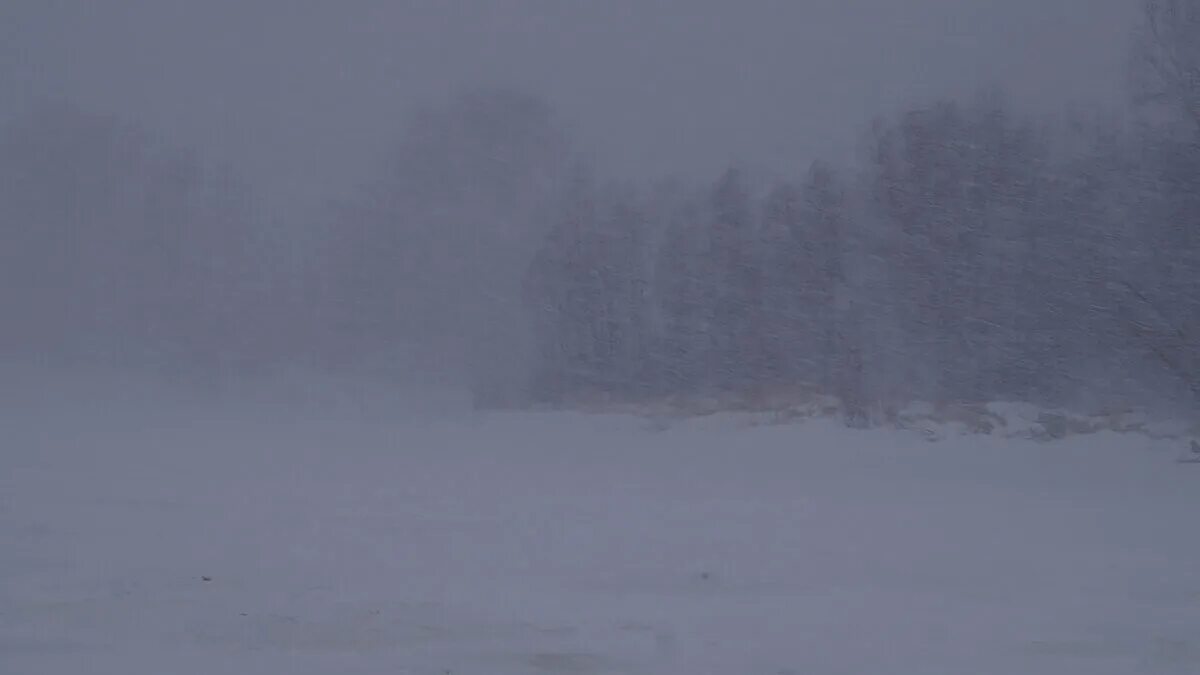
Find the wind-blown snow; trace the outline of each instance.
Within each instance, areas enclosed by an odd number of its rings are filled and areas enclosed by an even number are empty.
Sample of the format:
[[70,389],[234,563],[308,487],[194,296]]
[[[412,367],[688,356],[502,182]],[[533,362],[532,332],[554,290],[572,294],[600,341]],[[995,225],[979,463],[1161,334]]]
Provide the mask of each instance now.
[[155,390],[93,389],[8,397],[1,408],[0,498],[0,672],[18,674],[404,673],[1027,674],[1200,673],[1199,466],[1177,464],[1171,443],[1108,433],[1043,443],[978,436],[931,444],[910,433],[847,430],[826,422],[744,429],[710,422],[661,431],[636,418],[555,414],[479,415],[441,407],[413,413],[400,406],[202,406]]

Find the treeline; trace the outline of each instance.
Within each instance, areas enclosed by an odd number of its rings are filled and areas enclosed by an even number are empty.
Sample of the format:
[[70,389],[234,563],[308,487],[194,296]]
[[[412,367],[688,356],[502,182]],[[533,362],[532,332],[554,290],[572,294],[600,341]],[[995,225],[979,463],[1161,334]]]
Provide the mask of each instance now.
[[719,392],[752,399],[791,389],[832,393],[861,410],[879,400],[1022,400],[1061,404],[1171,391],[1200,375],[1189,362],[1194,348],[1185,338],[1200,316],[1199,154],[1191,139],[1088,123],[1057,129],[1022,118],[992,95],[968,103],[938,102],[877,123],[865,143],[868,159],[857,170],[840,172],[819,161],[802,178],[761,188],[732,169],[706,190],[666,195],[577,184],[526,276],[526,297],[538,348],[533,391],[540,400],[622,399]]
[[862,162],[842,172],[817,161],[806,176],[764,187],[731,170],[707,189],[677,193],[605,188],[579,181],[563,201],[556,224],[541,246],[526,278],[525,296],[536,345],[531,391],[538,400],[554,402],[724,393],[742,400],[807,390],[838,395],[856,420],[881,401],[1015,399],[1053,404],[1102,405],[1173,401],[1192,409],[1200,399],[1200,137],[1200,1],[1145,0],[1133,47],[1135,121],[1116,124],[1076,114],[1052,123],[1023,117],[992,92],[968,102],[937,101],[876,122],[864,140]]
[[812,391],[837,395],[859,420],[879,401],[1009,398],[1067,405],[1181,400],[1200,385],[1200,83],[1200,4],[1194,0],[1147,0],[1135,47],[1137,121],[1108,122],[1080,115],[1052,122],[1023,116],[994,92],[965,101],[940,100],[879,120],[863,135],[861,161],[847,168],[817,161],[790,180],[766,181],[732,168],[706,186],[633,184],[596,178],[545,102],[503,89],[470,93],[416,114],[390,150],[374,181],[303,223],[264,220],[251,190],[232,174],[115,119],[62,106],[39,109],[0,130],[0,349],[8,357],[95,361],[216,375],[290,365],[402,374],[421,369],[468,382],[483,405],[641,400],[718,394],[745,400]]
[[28,359],[170,367],[190,363],[197,368],[234,367],[234,353],[250,354],[255,316],[262,308],[268,280],[262,264],[268,251],[262,231],[254,227],[253,199],[249,188],[228,169],[203,164],[193,153],[160,143],[139,128],[109,116],[89,113],[68,105],[44,105],[8,125],[0,137],[0,352]]

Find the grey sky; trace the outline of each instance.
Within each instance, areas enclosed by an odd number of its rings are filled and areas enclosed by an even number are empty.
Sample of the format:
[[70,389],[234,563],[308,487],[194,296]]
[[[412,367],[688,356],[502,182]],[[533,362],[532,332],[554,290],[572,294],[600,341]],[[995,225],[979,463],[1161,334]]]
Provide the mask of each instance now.
[[241,167],[276,208],[307,206],[344,189],[367,171],[410,107],[469,85],[515,84],[544,94],[572,124],[581,145],[610,170],[644,176],[675,173],[704,177],[732,159],[773,172],[799,169],[816,154],[844,160],[869,118],[899,103],[943,93],[969,93],[987,84],[1003,83],[1018,103],[1047,108],[1070,102],[1118,102],[1124,85],[1125,43],[1135,12],[1132,0],[343,0],[7,0],[0,12],[0,76],[18,104],[36,97],[59,97],[134,118]]

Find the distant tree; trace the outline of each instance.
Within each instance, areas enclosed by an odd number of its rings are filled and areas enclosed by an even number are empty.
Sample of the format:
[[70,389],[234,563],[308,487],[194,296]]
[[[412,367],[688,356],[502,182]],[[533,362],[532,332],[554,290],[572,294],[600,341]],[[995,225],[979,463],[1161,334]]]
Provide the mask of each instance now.
[[645,393],[651,383],[646,380],[650,340],[646,224],[642,210],[632,197],[600,189],[580,178],[568,194],[559,224],[550,232],[531,264],[526,280],[526,302],[533,321],[536,350],[533,387],[536,398],[558,402],[580,397],[632,398]]
[[805,301],[813,271],[812,249],[805,246],[807,214],[803,190],[792,183],[780,183],[765,196],[760,230],[763,243],[763,295],[761,310],[767,328],[764,335],[764,345],[768,366],[763,382],[773,387],[784,388],[815,380],[815,367],[821,357],[814,353],[813,326]]
[[765,319],[762,323],[773,365],[768,374],[776,386],[805,384],[829,392],[838,367],[839,349],[837,298],[845,279],[843,267],[843,246],[849,219],[846,191],[833,168],[824,162],[814,162],[803,185],[780,184],[767,195],[763,208],[761,234]]
[[[894,125],[877,126],[872,173],[873,200],[892,229],[894,291],[905,309],[903,322],[915,371],[912,379],[924,396],[971,398],[1019,394],[1007,380],[1015,365],[1025,361],[1021,350],[1036,322],[1022,322],[1023,261],[1036,239],[1045,162],[1033,127],[1014,118],[996,98],[986,97],[969,107],[947,101],[905,113]],[[921,385],[921,374],[933,376]]]
[[712,349],[711,374],[718,388],[745,391],[763,379],[765,327],[762,320],[763,288],[763,265],[759,237],[749,189],[741,173],[735,169],[729,169],[711,189],[709,206],[711,214],[707,268],[713,277],[711,341]]
[[92,114],[69,105],[52,105],[33,111],[10,124],[0,136],[0,276],[3,280],[6,333],[9,348],[46,351],[60,356],[183,364],[210,370],[215,360],[244,350],[247,326],[253,321],[255,262],[259,262],[247,188],[230,173],[205,166],[194,155],[164,146],[136,127],[109,116]]
[[1192,127],[1193,135],[1200,134],[1200,0],[1142,0],[1142,20],[1136,35],[1134,56],[1136,97],[1140,103],[1157,103],[1173,110]]
[[[1157,125],[1141,137],[1141,187],[1145,189],[1147,175],[1152,183],[1149,218],[1139,242],[1148,245],[1144,258],[1153,261],[1143,274],[1129,273],[1115,288],[1138,292],[1116,292],[1115,301],[1123,304],[1125,314],[1146,317],[1150,306],[1157,307],[1153,321],[1140,321],[1136,332],[1146,346],[1172,368],[1194,390],[1200,387],[1200,357],[1193,342],[1182,337],[1200,330],[1200,203],[1200,96],[1200,0],[1143,0],[1141,21],[1134,41],[1135,102],[1169,112],[1169,117],[1183,124],[1182,133],[1171,125]],[[1139,311],[1129,305],[1144,305]]]
[[656,348],[660,382],[664,390],[697,392],[711,384],[712,373],[708,365],[712,358],[711,336],[715,326],[714,308],[717,282],[711,266],[712,232],[707,226],[702,200],[690,195],[668,215],[663,241],[656,253],[654,292],[662,323],[661,336]]
[[53,350],[112,349],[117,328],[129,325],[127,294],[136,291],[122,266],[122,246],[139,235],[137,224],[143,220],[141,186],[149,149],[144,134],[112,118],[89,114],[68,105],[47,106],[17,119],[5,129],[0,144],[0,191],[0,208],[4,209],[0,273],[5,277],[2,291],[10,295],[6,303],[7,340],[20,340],[26,348],[38,346]]
[[845,350],[852,339],[845,326],[840,325],[837,301],[846,281],[843,258],[848,229],[847,196],[833,167],[819,160],[813,164],[804,187],[804,232],[799,232],[810,271],[802,290],[808,298],[806,304],[814,326],[815,356],[820,360],[819,383],[828,391],[844,374],[837,371],[845,369],[848,354]]
[[439,369],[466,368],[481,387],[498,387],[498,380],[519,380],[508,364],[524,364],[519,281],[550,224],[549,211],[572,160],[569,144],[550,107],[537,97],[501,88],[469,92],[416,114],[390,149],[380,173],[335,217],[322,257],[329,262],[326,303],[333,331],[328,339],[334,351],[371,355],[416,350],[425,361],[438,360]]

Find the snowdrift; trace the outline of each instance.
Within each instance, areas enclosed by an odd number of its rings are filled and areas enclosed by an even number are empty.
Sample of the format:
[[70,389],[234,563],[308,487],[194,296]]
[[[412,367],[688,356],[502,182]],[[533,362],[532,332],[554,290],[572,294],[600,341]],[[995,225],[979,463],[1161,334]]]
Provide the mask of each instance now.
[[[1172,443],[1143,433],[1081,433],[1026,412],[988,411],[992,431],[935,409],[905,413],[913,428],[929,419],[955,431],[936,444],[920,433],[847,428],[819,406],[806,424],[766,424],[762,413],[723,413],[677,420],[651,431],[644,416],[565,413],[481,413],[438,405],[401,411],[404,396],[338,406],[267,404],[265,391],[236,404],[216,405],[152,390],[96,384],[8,393],[0,409],[0,672],[45,675],[156,673],[501,675],[584,674],[752,674],[1192,675],[1200,670],[1200,541],[1193,533],[1200,502],[1197,468],[1172,462]],[[1031,441],[1065,427],[1068,432],[1053,444]],[[1033,417],[1026,432],[1012,421]]]
[[[1144,411],[1130,408],[1087,413],[1058,408],[1046,408],[1023,402],[996,401],[983,403],[960,402],[940,403],[916,402],[903,405],[876,405],[867,410],[860,427],[910,431],[932,441],[975,435],[1045,442],[1104,432],[1141,435],[1150,439],[1186,442],[1200,437],[1200,424],[1174,419],[1157,418]],[[670,398],[651,403],[623,404],[588,403],[577,408],[591,413],[636,415],[650,420],[652,428],[664,429],[706,418],[716,418],[741,427],[778,424],[795,424],[813,420],[847,420],[845,406],[834,396],[810,395],[802,397],[775,396],[750,399],[739,396]]]

